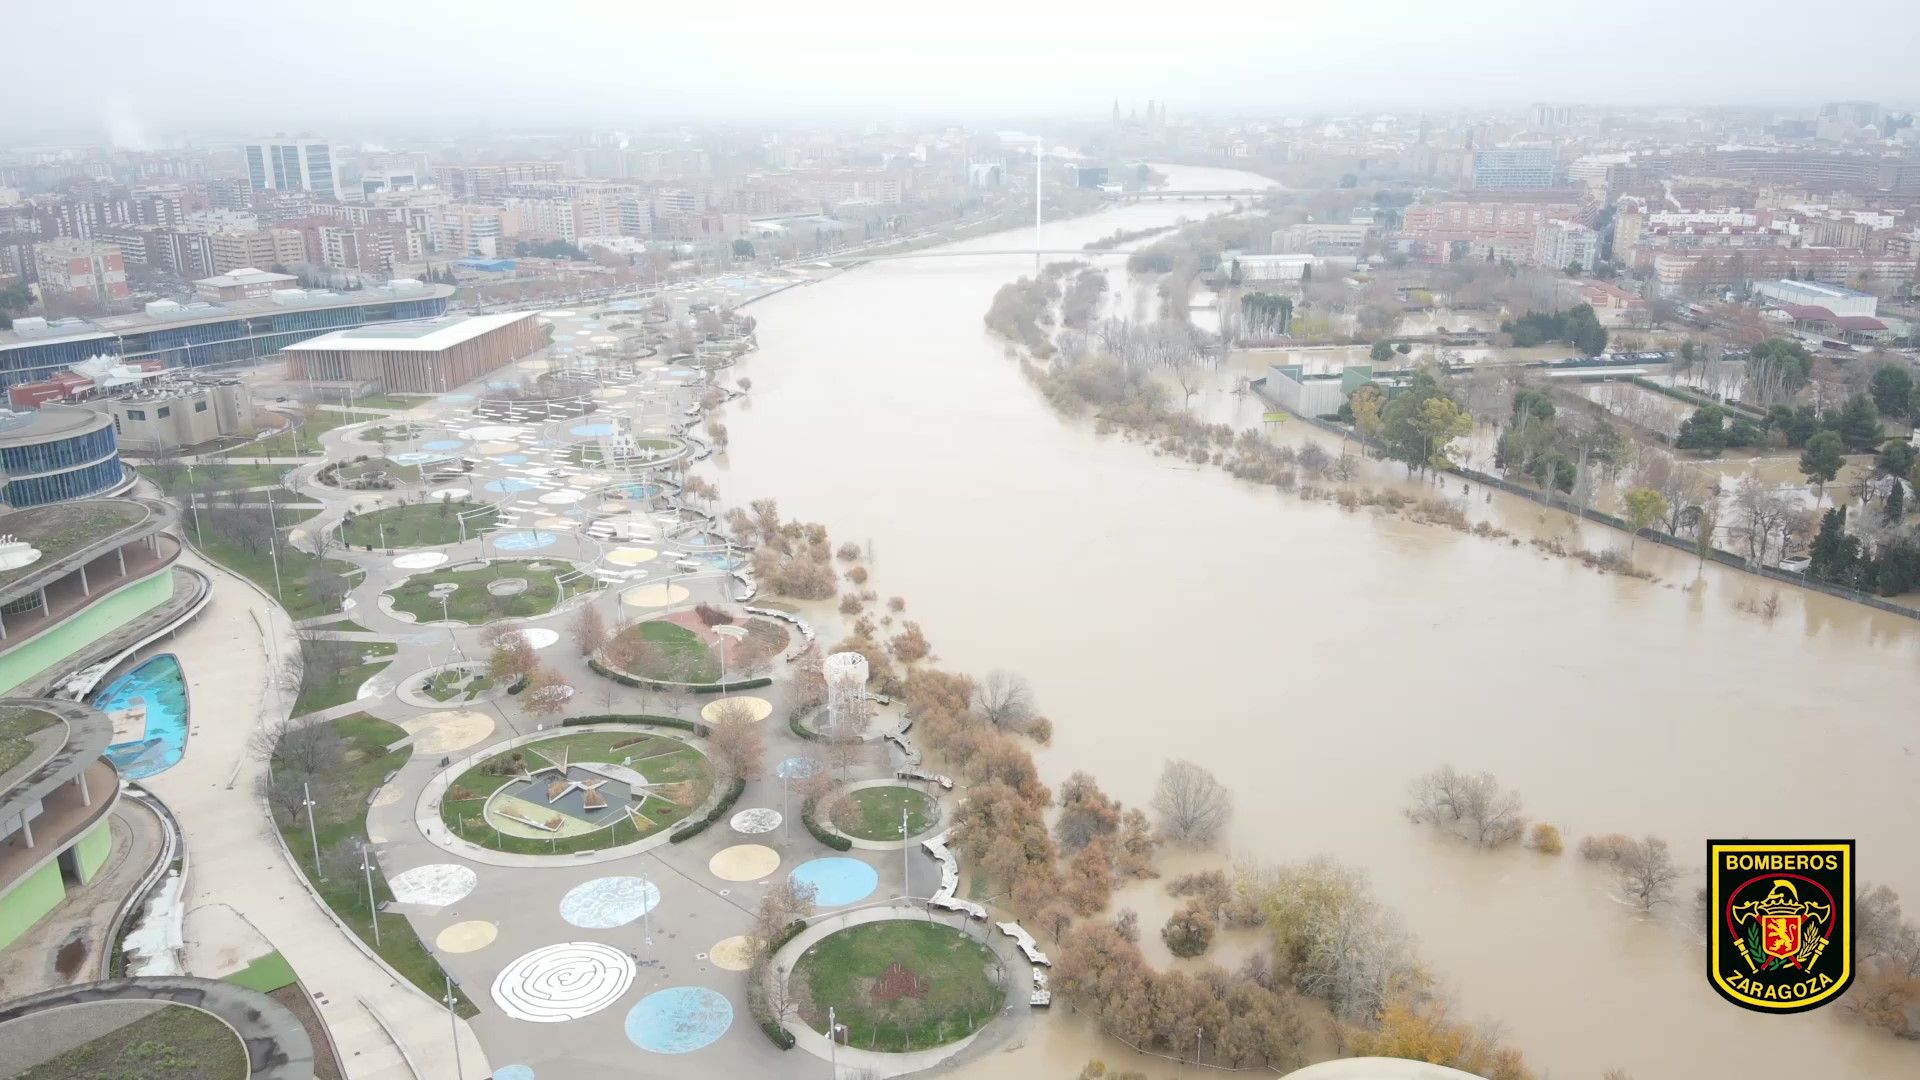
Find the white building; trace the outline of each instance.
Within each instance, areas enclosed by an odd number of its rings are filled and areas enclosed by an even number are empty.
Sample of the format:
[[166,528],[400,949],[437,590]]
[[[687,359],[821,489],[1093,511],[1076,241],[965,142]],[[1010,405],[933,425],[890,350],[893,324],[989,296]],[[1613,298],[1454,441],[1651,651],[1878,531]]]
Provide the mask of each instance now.
[[1305,253],[1281,254],[1238,254],[1223,256],[1222,263],[1229,273],[1237,272],[1241,282],[1299,282],[1306,274],[1307,269],[1318,261],[1314,255]]
[[1554,219],[1543,223],[1535,230],[1534,261],[1540,265],[1559,269],[1575,264],[1583,271],[1592,271],[1598,258],[1599,242],[1597,231],[1582,224],[1561,219]]
[[1832,285],[1808,281],[1788,280],[1775,280],[1755,283],[1752,290],[1755,297],[1783,305],[1823,308],[1833,316],[1873,318],[1877,316],[1877,297],[1872,294]]
[[242,150],[252,190],[306,191],[328,199],[338,199],[340,187],[338,169],[329,143],[323,140],[278,138],[245,144]]

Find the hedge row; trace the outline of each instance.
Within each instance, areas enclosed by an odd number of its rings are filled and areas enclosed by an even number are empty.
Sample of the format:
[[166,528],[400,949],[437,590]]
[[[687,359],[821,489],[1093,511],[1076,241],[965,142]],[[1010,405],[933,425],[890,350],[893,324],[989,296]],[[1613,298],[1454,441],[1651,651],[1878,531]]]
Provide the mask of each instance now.
[[763,687],[771,685],[773,681],[770,677],[762,677],[753,679],[728,683],[695,685],[691,687],[691,692],[698,694],[708,694],[751,689]]
[[662,691],[688,690],[697,694],[708,694],[765,687],[774,682],[769,676],[736,682],[695,685],[664,683],[636,678],[628,673],[607,667],[596,658],[588,657],[588,665],[593,672],[627,686]]
[[792,1049],[796,1044],[796,1040],[792,1033],[770,1018],[758,1018],[760,1028],[774,1044],[783,1051]]
[[846,851],[852,848],[852,841],[848,838],[824,829],[814,818],[814,811],[817,800],[809,800],[803,804],[802,811],[803,824],[814,837],[822,843],[835,850]]
[[793,733],[804,740],[813,741],[826,741],[827,737],[802,725],[802,718],[812,710],[804,708],[796,708],[790,712],[789,721],[789,726]]
[[697,819],[689,819],[671,834],[670,843],[678,843],[696,836],[729,810],[742,793],[746,784],[743,778],[735,778],[725,795],[708,812]]
[[797,919],[786,926],[781,932],[768,942],[765,953],[768,957],[772,956],[806,929],[809,923],[804,919]]
[[645,714],[598,714],[564,718],[560,726],[576,726],[601,723],[621,723],[665,727],[688,731],[703,737],[709,734],[707,726],[699,722],[680,718]]

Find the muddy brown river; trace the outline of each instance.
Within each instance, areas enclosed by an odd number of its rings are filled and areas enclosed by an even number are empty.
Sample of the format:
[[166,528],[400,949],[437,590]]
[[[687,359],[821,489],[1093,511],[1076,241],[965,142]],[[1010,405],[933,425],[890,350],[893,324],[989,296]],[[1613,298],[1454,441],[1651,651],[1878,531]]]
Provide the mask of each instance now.
[[[1084,767],[1126,803],[1144,803],[1165,757],[1189,757],[1213,770],[1237,793],[1230,856],[1282,860],[1326,852],[1364,868],[1420,939],[1420,951],[1465,1016],[1496,1021],[1537,1067],[1555,1077],[1597,1077],[1608,1067],[1652,1077],[1920,1076],[1920,1048],[1859,1028],[1833,1008],[1799,1016],[1758,1016],[1723,1003],[1709,988],[1692,911],[1707,836],[1856,837],[1861,879],[1891,884],[1920,909],[1919,623],[1789,588],[1772,623],[1735,607],[1776,587],[1641,542],[1637,558],[1657,582],[1609,576],[1520,547],[1284,495],[1172,461],[1049,410],[980,321],[994,290],[1033,266],[1030,257],[983,256],[879,262],[755,303],[761,349],[743,366],[754,392],[726,416],[732,445],[715,476],[727,504],[775,496],[786,515],[825,522],[834,538],[873,545],[876,588],[905,596],[947,667],[976,672],[1002,666],[1028,675],[1057,734],[1040,762],[1050,783]],[[1440,763],[1492,772],[1525,795],[1528,813],[1568,833],[1568,855],[1475,851],[1403,819],[1407,782]],[[1615,831],[1666,837],[1685,873],[1671,910],[1643,919],[1614,898],[1611,878],[1572,853],[1581,834]],[[1080,1019],[1064,1015],[1029,1027],[1015,1046],[963,1076],[1071,1077],[1089,1057],[1127,1058]],[[1074,247],[1103,234],[1205,213],[1203,203],[1132,204],[1045,228],[1045,247]],[[1532,503],[1473,492],[1473,512],[1520,532],[1565,527]],[[1178,187],[1219,190],[1258,183],[1243,174],[1162,165]],[[1245,426],[1259,423],[1260,402],[1214,390],[1195,405]],[[1030,228],[955,246],[1000,249],[1031,244]],[[1588,546],[1624,544],[1624,537],[1588,526]]]

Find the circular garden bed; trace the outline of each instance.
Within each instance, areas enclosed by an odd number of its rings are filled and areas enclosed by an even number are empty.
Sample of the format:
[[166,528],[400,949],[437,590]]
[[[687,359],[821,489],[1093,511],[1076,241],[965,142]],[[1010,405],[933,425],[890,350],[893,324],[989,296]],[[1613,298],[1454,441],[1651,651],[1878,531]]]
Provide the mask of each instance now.
[[[481,566],[467,564],[412,576],[386,592],[395,611],[411,615],[418,622],[451,621],[473,625],[500,620],[529,618],[547,614],[567,598],[599,587],[596,580],[576,573],[572,564],[556,560],[496,560]],[[560,582],[561,575],[570,575],[565,583]],[[444,617],[441,594],[445,595]]]
[[578,467],[614,469],[647,468],[671,461],[685,451],[686,444],[677,438],[655,435],[637,435],[632,438],[630,446],[624,443],[616,445],[611,438],[593,438],[574,443],[567,452],[567,463]]
[[705,802],[712,789],[712,771],[704,754],[686,742],[655,733],[632,730],[561,735],[490,755],[454,778],[441,799],[440,815],[449,830],[471,842],[500,851],[524,854],[564,853],[599,850],[628,844],[673,826]]
[[211,1013],[192,1006],[144,1001],[116,1000],[70,1005],[31,1015],[7,1025],[7,1038],[65,1048],[60,1052],[14,1076],[18,1080],[73,1080],[77,1078],[136,1077],[146,1080],[243,1080],[252,1074],[247,1049],[230,1025]]
[[834,1006],[834,1020],[847,1028],[847,1046],[883,1052],[917,1051],[966,1038],[992,1020],[1006,1003],[1003,968],[991,950],[960,931],[940,923],[905,919],[866,923],[835,932],[808,948],[795,963],[791,975],[801,1019],[816,1031],[826,1034],[828,1004]]
[[[737,681],[763,669],[784,652],[790,640],[790,630],[778,621],[754,616],[742,617],[703,604],[693,610],[676,612],[629,626],[608,643],[600,660],[615,671],[649,682],[700,685],[714,684],[722,678],[721,648],[725,650],[725,677]],[[745,636],[737,639],[716,629],[735,627],[745,630]]]
[[[899,841],[921,834],[938,823],[941,814],[938,805],[928,794],[903,785],[887,785],[857,789],[846,793],[834,802],[828,818],[836,830],[855,839],[871,841]],[[902,811],[906,816],[906,831],[902,831]]]
[[400,548],[445,545],[472,538],[497,526],[497,508],[487,505],[476,505],[467,500],[442,499],[392,507],[346,517],[342,523],[342,538],[349,546],[364,548],[370,545]]

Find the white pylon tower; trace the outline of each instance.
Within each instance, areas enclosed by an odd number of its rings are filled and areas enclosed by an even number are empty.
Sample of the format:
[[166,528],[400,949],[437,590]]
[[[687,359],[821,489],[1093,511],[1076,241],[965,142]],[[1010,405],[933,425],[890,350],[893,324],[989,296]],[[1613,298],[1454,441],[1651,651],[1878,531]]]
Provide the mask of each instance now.
[[1035,228],[1034,236],[1036,281],[1040,275],[1042,259],[1041,251],[1042,213],[1042,163],[1044,142],[1042,138],[1036,136],[1035,151]]

